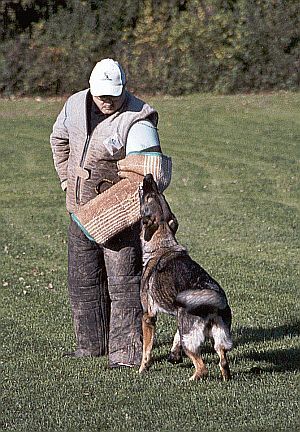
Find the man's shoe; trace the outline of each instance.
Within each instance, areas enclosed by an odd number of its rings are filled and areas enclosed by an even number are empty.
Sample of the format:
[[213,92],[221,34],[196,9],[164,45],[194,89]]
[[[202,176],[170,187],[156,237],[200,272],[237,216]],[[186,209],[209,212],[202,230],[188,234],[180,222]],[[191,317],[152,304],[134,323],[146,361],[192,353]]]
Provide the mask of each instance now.
[[133,368],[137,366],[137,365],[121,363],[110,363],[109,365],[109,369],[124,368]]

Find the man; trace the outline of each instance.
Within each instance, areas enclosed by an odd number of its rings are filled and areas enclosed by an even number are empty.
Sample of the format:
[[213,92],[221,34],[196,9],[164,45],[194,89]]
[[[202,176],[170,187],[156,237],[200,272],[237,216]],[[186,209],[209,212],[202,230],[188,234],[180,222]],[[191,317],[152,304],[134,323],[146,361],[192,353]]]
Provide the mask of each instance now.
[[[90,76],[90,88],[74,94],[67,100],[54,125],[50,139],[55,167],[61,182],[62,189],[66,191],[66,199],[67,209],[72,217],[77,209],[119,181],[117,162],[133,152],[161,152],[157,130],[158,114],[153,108],[127,91],[125,74],[121,66],[113,59],[104,59],[96,64]],[[129,227],[113,237],[103,246],[96,243],[87,237],[71,217],[68,235],[68,276],[69,294],[77,343],[76,351],[65,354],[74,357],[99,356],[109,353],[109,367],[130,366],[140,365],[142,344],[141,337],[141,309],[139,291],[140,276],[142,267],[138,225]]]

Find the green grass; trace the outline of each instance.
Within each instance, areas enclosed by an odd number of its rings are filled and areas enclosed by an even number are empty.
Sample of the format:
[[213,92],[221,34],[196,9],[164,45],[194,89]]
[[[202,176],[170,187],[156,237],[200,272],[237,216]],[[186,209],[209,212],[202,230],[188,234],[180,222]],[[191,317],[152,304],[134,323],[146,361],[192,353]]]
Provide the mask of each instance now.
[[220,431],[299,431],[299,371],[300,367],[299,306],[299,180],[296,163],[299,156],[300,132],[300,94],[279,93],[265,95],[162,97],[151,98],[150,102],[160,111],[160,137],[165,152],[173,157],[173,181],[166,194],[180,224],[178,238],[196,259],[222,284],[228,295],[233,311],[233,334],[235,345],[230,357],[233,380],[225,384],[220,381],[216,357],[208,345],[203,352],[211,374],[207,380],[198,383],[188,382],[193,367],[186,358],[182,365],[173,366],[165,362],[175,325],[170,317],[160,316],[158,324],[157,341],[154,352],[155,364],[147,375],[141,376],[134,370],[107,371],[105,358],[76,360],[61,358],[62,352],[75,346],[66,285],[66,233],[68,219],[64,206],[64,198],[54,171],[48,137],[54,121],[63,101],[25,99],[10,101],[0,99],[1,217],[1,307],[2,430],[9,431]]

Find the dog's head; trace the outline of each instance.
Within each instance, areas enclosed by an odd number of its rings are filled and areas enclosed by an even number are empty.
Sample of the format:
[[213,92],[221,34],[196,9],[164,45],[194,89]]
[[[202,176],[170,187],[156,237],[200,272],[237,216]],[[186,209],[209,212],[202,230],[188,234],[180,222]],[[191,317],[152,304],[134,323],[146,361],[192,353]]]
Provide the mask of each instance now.
[[156,183],[153,178],[152,174],[147,174],[143,180],[143,184],[140,190],[140,199],[141,219],[143,227],[143,236],[145,241],[149,241],[160,225],[166,223],[170,228],[173,234],[175,234],[178,228],[178,223],[176,217],[172,212],[163,194],[159,192]]

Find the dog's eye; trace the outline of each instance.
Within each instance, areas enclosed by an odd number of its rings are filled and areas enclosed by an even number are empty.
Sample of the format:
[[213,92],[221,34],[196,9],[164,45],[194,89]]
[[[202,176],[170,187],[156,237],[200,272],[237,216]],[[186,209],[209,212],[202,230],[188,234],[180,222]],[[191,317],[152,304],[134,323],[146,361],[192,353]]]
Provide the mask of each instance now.
[[147,197],[147,202],[155,201],[155,195],[153,194],[148,194]]

